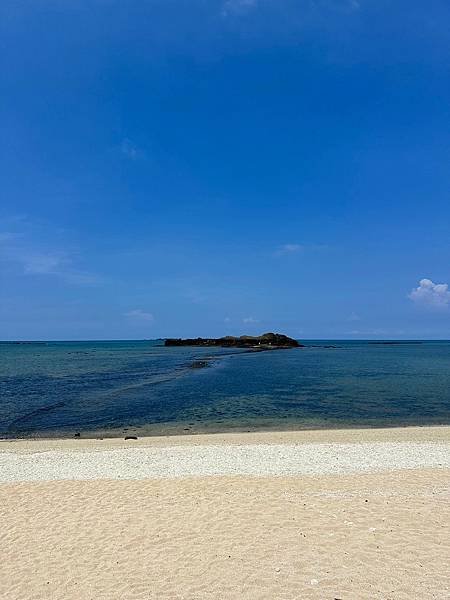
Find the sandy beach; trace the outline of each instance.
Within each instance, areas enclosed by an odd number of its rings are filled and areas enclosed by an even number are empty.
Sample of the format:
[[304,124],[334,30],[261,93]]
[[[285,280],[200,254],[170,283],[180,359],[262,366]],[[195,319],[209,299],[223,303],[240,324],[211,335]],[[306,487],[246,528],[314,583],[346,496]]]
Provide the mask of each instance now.
[[140,439],[8,441],[0,442],[0,516],[2,527],[0,574],[0,597],[15,599],[235,599],[375,599],[449,598],[450,586],[446,565],[450,551],[449,521],[450,427],[232,434],[147,438]]

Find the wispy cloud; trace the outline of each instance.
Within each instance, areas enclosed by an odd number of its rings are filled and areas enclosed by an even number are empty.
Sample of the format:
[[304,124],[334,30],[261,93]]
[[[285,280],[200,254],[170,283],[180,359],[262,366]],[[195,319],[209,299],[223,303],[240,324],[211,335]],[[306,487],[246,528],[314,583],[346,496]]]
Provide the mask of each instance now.
[[282,256],[292,254],[296,254],[302,252],[304,249],[304,245],[295,243],[289,243],[279,246],[277,249],[274,253],[275,256]]
[[420,281],[418,287],[413,289],[408,296],[415,304],[428,309],[447,309],[450,305],[450,292],[448,288],[448,284],[440,283],[442,284],[436,284],[429,279],[425,278]]
[[52,276],[57,277],[70,284],[79,285],[90,285],[98,283],[99,279],[95,274],[79,269],[75,266],[73,257],[66,251],[44,248],[30,240],[25,234],[20,233],[0,232],[0,260],[9,265],[24,276]]
[[221,12],[221,16],[225,18],[227,17],[244,15],[257,7],[259,0],[225,0],[222,6]]
[[9,232],[0,232],[0,244],[2,244],[13,241],[19,237],[18,234],[13,233]]
[[[244,16],[253,12],[261,5],[263,4],[262,0],[224,0],[221,9],[220,13],[223,18]],[[326,0],[321,3],[320,9],[325,10],[342,11],[349,12],[358,11],[361,7],[359,0]],[[289,9],[282,0],[278,0],[278,2],[265,2],[266,8],[271,8],[275,11],[281,8],[284,12]],[[308,10],[308,3],[306,2],[293,4],[294,10],[303,7],[304,12]],[[314,7],[319,9],[319,3],[313,2]]]
[[381,335],[387,335],[388,331],[384,329],[380,329],[374,328],[376,329],[360,330],[353,330],[346,332],[346,335],[354,335],[361,336],[368,335],[366,336]]
[[143,151],[131,140],[128,138],[126,138],[121,141],[120,149],[123,155],[129,159],[135,160],[145,155],[144,154]]
[[248,324],[255,324],[260,322],[259,320],[254,318],[255,317],[250,316],[242,319],[243,323]]
[[129,311],[124,314],[125,317],[139,321],[145,321],[149,322],[154,321],[154,317],[152,313],[146,311],[141,309],[134,309]]
[[311,252],[323,250],[327,248],[327,246],[322,244],[312,244],[290,243],[286,243],[277,247],[273,254],[275,257],[279,257],[291,255],[302,254],[306,252]]
[[347,321],[353,322],[362,320],[361,319],[361,317],[357,314],[354,312],[353,312],[347,317]]
[[382,336],[388,337],[403,336],[407,333],[403,330],[399,329],[394,330],[390,330],[379,328],[373,328],[375,329],[359,330],[352,330],[345,333],[345,335],[357,336],[362,337],[360,336],[365,336],[369,337],[373,336],[384,337]]
[[28,275],[56,275],[64,271],[69,261],[63,254],[40,253],[36,252],[27,252],[16,254],[16,258],[22,262],[24,273]]
[[360,4],[359,0],[348,0],[347,3],[348,8],[351,10],[357,11],[358,10],[361,8],[361,4]]
[[201,304],[207,301],[209,296],[205,293],[199,289],[197,289],[190,287],[182,292],[182,295],[188,299],[191,303],[196,304]]

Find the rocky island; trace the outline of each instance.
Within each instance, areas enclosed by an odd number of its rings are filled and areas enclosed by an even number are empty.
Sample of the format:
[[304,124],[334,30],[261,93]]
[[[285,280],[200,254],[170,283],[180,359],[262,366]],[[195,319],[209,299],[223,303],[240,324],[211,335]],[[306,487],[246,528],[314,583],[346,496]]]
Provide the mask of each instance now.
[[298,341],[285,335],[276,333],[266,333],[259,336],[254,336],[244,335],[239,337],[231,336],[227,336],[219,338],[191,338],[185,339],[175,338],[169,338],[165,340],[165,346],[187,346],[218,347],[244,348],[258,350],[285,349],[303,347]]

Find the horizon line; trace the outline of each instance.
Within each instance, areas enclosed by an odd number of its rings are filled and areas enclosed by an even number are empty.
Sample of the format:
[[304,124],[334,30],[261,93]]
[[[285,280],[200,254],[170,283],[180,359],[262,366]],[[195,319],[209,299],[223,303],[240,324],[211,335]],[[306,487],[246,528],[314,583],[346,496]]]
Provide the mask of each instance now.
[[[9,343],[38,343],[61,342],[146,342],[170,339],[174,339],[173,336],[159,336],[155,338],[91,338],[69,339],[62,338],[54,339],[39,339],[21,338],[0,340],[0,344]],[[450,342],[450,338],[420,338],[422,337],[408,338],[380,337],[363,338],[351,337],[303,337],[299,338],[293,337],[298,341],[361,341],[389,341],[408,342],[419,341],[423,342],[430,341],[443,341]],[[182,339],[196,339],[196,337],[190,338],[179,338]],[[214,335],[209,339],[218,339]],[[196,336],[200,338],[205,336]]]

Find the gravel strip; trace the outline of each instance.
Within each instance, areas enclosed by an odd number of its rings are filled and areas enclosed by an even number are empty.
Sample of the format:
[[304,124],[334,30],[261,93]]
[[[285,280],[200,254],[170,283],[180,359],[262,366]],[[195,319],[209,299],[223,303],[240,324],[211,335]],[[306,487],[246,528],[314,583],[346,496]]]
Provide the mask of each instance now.
[[378,472],[400,469],[433,468],[450,468],[450,444],[435,442],[379,442],[344,444],[337,443],[285,444],[265,444],[209,446],[181,446],[133,448],[94,451],[90,450],[53,450],[34,453],[13,451],[0,453],[0,482],[71,480],[176,478],[194,476],[235,475],[266,476],[318,475]]

